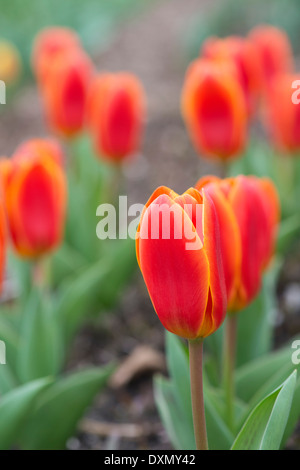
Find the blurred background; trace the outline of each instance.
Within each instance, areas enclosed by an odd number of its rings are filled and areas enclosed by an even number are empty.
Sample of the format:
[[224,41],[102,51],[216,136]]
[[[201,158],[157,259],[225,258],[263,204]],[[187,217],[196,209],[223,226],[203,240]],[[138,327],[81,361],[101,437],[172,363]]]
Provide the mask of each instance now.
[[[9,156],[23,140],[47,134],[37,89],[31,72],[30,57],[33,39],[39,30],[48,25],[63,25],[75,29],[100,72],[127,70],[136,74],[144,85],[147,95],[148,115],[142,154],[125,174],[125,187],[122,193],[128,195],[130,203],[145,203],[155,188],[160,185],[166,185],[181,193],[191,186],[204,174],[219,172],[218,166],[208,160],[200,160],[194,150],[187,134],[180,112],[180,97],[184,76],[188,63],[197,56],[202,42],[208,36],[215,35],[246,34],[255,24],[267,22],[285,28],[290,38],[296,56],[300,50],[300,5],[298,0],[254,0],[247,2],[235,0],[132,0],[44,0],[0,0],[0,26],[1,38],[12,42],[20,54],[22,69],[18,80],[7,91],[6,105],[0,105],[0,154]],[[79,432],[68,441],[68,449],[116,448],[121,449],[163,449],[172,448],[162,426],[153,400],[152,373],[165,371],[164,354],[164,332],[154,312],[140,274],[136,272],[133,280],[124,293],[115,315],[101,316],[101,325],[86,326],[75,341],[68,362],[68,367],[73,368],[88,364],[101,364],[113,359],[124,361],[124,366],[106,391],[95,402],[82,424]],[[276,318],[276,338],[278,344],[300,330],[300,249],[297,254],[287,259],[278,288],[280,310]]]

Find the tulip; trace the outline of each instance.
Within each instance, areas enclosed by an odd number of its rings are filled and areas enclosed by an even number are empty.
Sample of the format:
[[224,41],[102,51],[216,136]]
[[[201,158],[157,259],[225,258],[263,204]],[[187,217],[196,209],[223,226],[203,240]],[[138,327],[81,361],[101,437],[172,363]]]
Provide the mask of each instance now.
[[257,103],[261,86],[261,70],[255,47],[249,39],[236,36],[230,36],[223,39],[212,37],[207,39],[202,46],[201,54],[204,58],[232,63],[236,69],[238,79],[243,91],[249,116],[253,115],[256,108]]
[[13,84],[18,78],[20,74],[21,70],[21,60],[19,52],[13,44],[8,41],[4,40],[0,40],[0,79],[3,80],[6,85]]
[[[287,75],[280,75],[274,78],[269,88],[266,98],[264,117],[264,124],[269,136],[270,140],[280,151],[284,151],[288,153],[294,153],[300,151],[300,114],[299,95],[299,90],[293,90],[292,86],[294,82],[299,83],[300,75],[285,74]],[[293,94],[295,94],[297,100],[293,103]]]
[[87,110],[87,123],[93,139],[95,149],[99,156],[112,161],[119,162],[125,158],[135,154],[140,148],[144,122],[145,118],[145,94],[141,83],[134,75],[127,73],[117,73],[115,74],[103,74],[98,76],[91,85],[88,101]]
[[[147,203],[141,218],[136,244],[137,259],[157,315],[165,328],[175,334],[188,339],[203,338],[213,333],[221,324],[225,316],[227,304],[224,275],[220,249],[220,236],[216,210],[211,198],[204,190],[202,195],[197,190],[191,189],[180,196],[166,187],[160,187],[153,194]],[[170,223],[170,232],[164,234],[164,224]]]
[[270,262],[273,255],[278,228],[280,211],[278,194],[274,185],[268,178],[262,178],[240,176],[223,180],[213,177],[207,177],[199,180],[195,187],[199,190],[204,187],[214,202],[218,216],[220,225],[222,254],[228,299],[228,308],[230,312],[238,311],[246,307],[254,298],[260,290],[262,274]]
[[160,187],[153,194],[145,206],[138,229],[136,243],[137,259],[155,310],[164,327],[171,332],[189,340],[189,351],[192,406],[196,448],[206,450],[208,446],[207,441],[203,391],[202,367],[203,363],[203,338],[211,334],[220,326],[224,319],[227,305],[225,282],[221,254],[219,226],[216,209],[212,200],[205,190],[200,192],[192,188],[180,196],[166,187]]
[[284,31],[277,27],[269,25],[261,25],[252,29],[249,34],[249,38],[255,47],[257,56],[260,62],[263,90],[266,91],[275,77],[284,74],[292,73],[293,69],[293,54],[291,45],[288,36]]
[[57,58],[62,55],[67,54],[71,51],[81,48],[80,40],[76,32],[71,29],[64,27],[49,27],[42,30],[36,37],[33,44],[32,61],[32,65],[33,71],[39,83],[45,81],[51,69],[52,65]]
[[9,230],[13,246],[18,255],[25,258],[35,259],[54,249],[60,244],[63,235],[66,207],[67,192],[66,187],[66,181],[62,166],[57,153],[57,146],[51,141],[36,140],[27,142],[17,150],[12,159],[12,164],[5,193],[6,209]]
[[67,137],[72,137],[82,131],[85,121],[85,117],[86,105],[89,87],[93,76],[93,66],[88,56],[81,50],[75,49],[67,53],[63,54],[54,60],[45,81],[41,85],[40,91],[47,121],[49,126],[57,133]]
[[248,121],[244,96],[234,70],[231,66],[204,59],[197,59],[190,66],[187,72],[182,94],[182,112],[190,135],[196,149],[199,153],[209,157],[217,157],[224,161],[233,158],[243,151],[246,142],[247,126]]

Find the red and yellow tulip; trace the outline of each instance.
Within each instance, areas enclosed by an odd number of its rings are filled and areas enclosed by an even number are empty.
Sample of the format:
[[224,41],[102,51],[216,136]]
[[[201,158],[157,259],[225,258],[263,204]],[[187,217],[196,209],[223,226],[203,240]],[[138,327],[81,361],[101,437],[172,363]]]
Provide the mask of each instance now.
[[222,180],[216,177],[205,177],[199,180],[195,187],[199,190],[204,189],[214,202],[220,225],[222,254],[228,299],[228,310],[232,312],[241,310],[251,302],[260,290],[262,275],[273,255],[279,221],[280,208],[277,192],[273,183],[266,178],[239,176]]
[[187,72],[182,93],[182,113],[192,140],[197,151],[208,157],[215,157],[225,160],[233,158],[243,151],[246,143],[248,119],[244,95],[233,67],[229,64],[203,59],[198,59],[191,64]]
[[293,54],[291,45],[288,37],[284,30],[271,25],[261,25],[252,29],[249,34],[249,38],[255,48],[255,52],[260,62],[262,82],[263,91],[267,91],[274,78],[280,75],[292,73],[294,68],[293,61]]
[[19,148],[11,159],[11,166],[8,176],[8,182],[5,193],[5,201],[8,225],[12,243],[18,255],[27,258],[36,258],[52,250],[58,246],[62,239],[64,228],[67,194],[66,181],[61,162],[60,153],[57,146],[53,141],[41,140],[34,140],[26,143]]
[[118,73],[114,74],[102,74],[96,77],[91,86],[87,108],[87,123],[90,130],[96,151],[100,156],[113,161],[120,161],[125,158],[132,155],[138,151],[140,147],[145,118],[145,94],[142,85],[136,76],[128,73]]
[[220,244],[220,235],[216,209],[211,197],[205,190],[200,192],[192,188],[180,196],[167,187],[160,187],[153,194],[145,206],[137,233],[136,248],[138,262],[151,298],[155,310],[165,328],[175,334],[188,339],[194,339],[209,336],[221,325],[225,317],[227,304],[226,291]]
[[201,56],[208,59],[230,63],[235,67],[238,79],[245,97],[246,105],[249,116],[253,115],[257,104],[261,86],[261,70],[255,47],[249,39],[236,36],[230,36],[225,38],[210,37],[203,44],[201,52]]

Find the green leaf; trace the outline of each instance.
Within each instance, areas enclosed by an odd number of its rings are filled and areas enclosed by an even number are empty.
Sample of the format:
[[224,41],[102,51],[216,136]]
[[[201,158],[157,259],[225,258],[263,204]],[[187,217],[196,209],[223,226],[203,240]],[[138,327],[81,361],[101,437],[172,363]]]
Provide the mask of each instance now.
[[291,409],[286,427],[284,433],[284,434],[281,445],[283,447],[287,440],[292,434],[297,425],[298,422],[300,418],[300,378],[298,378],[297,381],[294,395],[292,403]]
[[51,306],[50,299],[42,298],[42,294],[37,289],[32,291],[31,295],[25,305],[22,317],[21,331],[20,335],[22,339],[19,349],[18,356],[18,376],[23,383],[39,378],[57,374],[62,364],[63,354],[63,348],[61,334],[57,319]]
[[17,386],[17,380],[8,364],[4,364],[6,365],[0,365],[0,397],[13,389]]
[[280,446],[290,411],[296,383],[296,371],[294,371],[283,384],[260,402],[251,413],[241,430],[232,446],[232,450],[278,450]]
[[154,394],[155,402],[164,426],[175,449],[182,450],[195,450],[195,443],[193,426],[183,413],[181,408],[178,408],[178,404],[176,398],[176,388],[172,383],[162,376],[154,376]]
[[35,402],[40,395],[50,383],[50,379],[41,379],[24,385],[17,388],[6,394],[0,401],[0,450],[11,448],[16,442],[19,437],[20,433],[33,409]]
[[32,413],[31,418],[26,428],[23,433],[22,441],[24,449],[39,450],[58,450],[63,449],[68,438],[75,433],[77,424],[97,393],[104,387],[114,368],[111,365],[106,367],[93,368],[73,373],[73,374],[58,379],[41,397]]

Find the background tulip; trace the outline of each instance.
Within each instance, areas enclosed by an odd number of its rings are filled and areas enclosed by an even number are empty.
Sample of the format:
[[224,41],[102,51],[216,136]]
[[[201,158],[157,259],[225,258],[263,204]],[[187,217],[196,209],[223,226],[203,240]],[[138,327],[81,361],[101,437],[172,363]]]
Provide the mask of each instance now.
[[58,161],[52,142],[42,141],[32,141],[23,146],[13,155],[11,171],[9,177],[9,183],[6,189],[6,207],[9,230],[14,248],[20,256],[28,258],[36,258],[54,249],[61,241],[63,235],[66,205],[66,183],[64,173],[61,165]]
[[199,153],[209,157],[213,156],[225,160],[232,158],[243,151],[246,142],[247,126],[248,121],[245,100],[242,90],[233,68],[228,64],[221,64],[211,60],[198,59],[191,64],[186,74],[182,95],[182,112],[190,135],[196,149]]
[[279,201],[277,192],[271,180],[264,178],[237,176],[239,177],[222,180],[215,177],[200,179],[196,185],[198,189],[205,188],[215,203],[220,225],[223,261],[225,272],[227,291],[229,299],[229,311],[237,311],[242,309],[252,301],[259,291],[263,272],[273,255],[279,220]]
[[119,73],[115,74],[107,74],[99,75],[93,82],[89,95],[87,110],[87,120],[96,151],[99,155],[110,160],[119,161],[137,152],[140,146],[145,118],[145,94],[141,83],[134,75],[127,73]]
[[238,79],[245,97],[246,105],[249,116],[253,115],[257,104],[261,86],[261,71],[260,64],[255,47],[249,39],[236,36],[228,36],[230,37],[222,38],[212,37],[207,39],[204,43],[201,50],[201,55],[202,57],[218,61],[231,62],[236,69]]
[[[136,245],[138,262],[156,312],[165,328],[178,335],[188,339],[193,339],[210,335],[222,324],[226,311],[226,300],[225,282],[220,247],[220,237],[219,228],[215,206],[208,194],[204,191],[202,196],[197,190],[191,189],[180,196],[164,186],[155,191],[145,206],[138,231]],[[163,225],[170,220],[170,237],[163,238]],[[195,244],[192,250],[188,248],[192,238]],[[181,227],[188,229],[189,236]],[[154,237],[152,230],[158,230]],[[200,210],[200,218],[196,214]]]
[[259,25],[252,29],[249,34],[249,38],[255,47],[256,53],[260,63],[263,90],[266,92],[272,81],[276,77],[282,74],[292,73],[293,69],[293,57],[292,48],[288,37],[284,30],[281,29],[272,25]]

